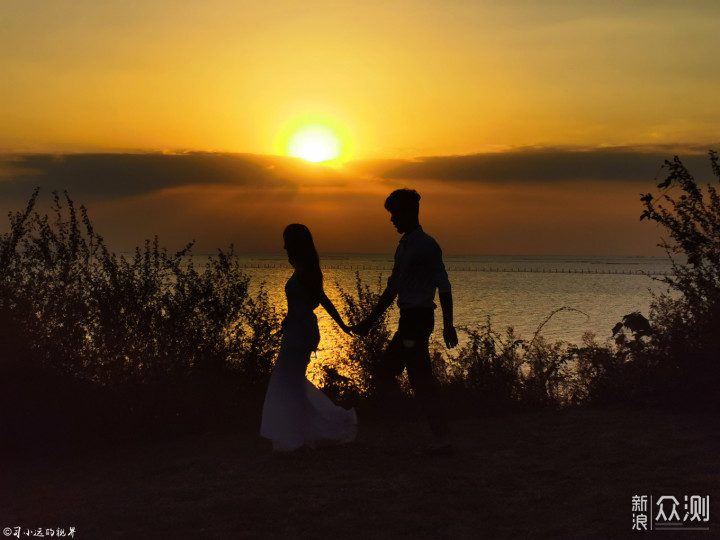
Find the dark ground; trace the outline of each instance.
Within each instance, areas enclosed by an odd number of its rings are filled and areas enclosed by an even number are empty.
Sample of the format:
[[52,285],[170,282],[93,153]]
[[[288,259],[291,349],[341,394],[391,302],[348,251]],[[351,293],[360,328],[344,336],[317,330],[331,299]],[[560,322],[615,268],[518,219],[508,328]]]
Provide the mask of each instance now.
[[[268,442],[259,439],[252,421],[243,421],[234,429],[193,436],[127,441],[115,445],[54,452],[51,438],[44,451],[5,455],[0,466],[0,528],[20,526],[24,529],[75,527],[77,539],[152,538],[600,538],[678,537],[686,539],[720,537],[720,439],[717,418],[696,413],[670,413],[654,410],[576,410],[458,419],[453,426],[457,452],[448,458],[415,455],[425,436],[424,424],[412,422],[392,423],[361,419],[358,441],[345,447],[330,447],[303,454],[271,455]],[[632,532],[632,495],[710,496],[710,532]]]

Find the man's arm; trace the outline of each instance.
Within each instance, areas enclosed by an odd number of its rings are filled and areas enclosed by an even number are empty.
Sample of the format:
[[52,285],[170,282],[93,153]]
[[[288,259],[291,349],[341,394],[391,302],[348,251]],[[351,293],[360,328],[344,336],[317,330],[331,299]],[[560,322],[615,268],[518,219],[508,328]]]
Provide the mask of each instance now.
[[390,306],[397,295],[398,294],[389,288],[386,288],[380,297],[377,304],[370,314],[360,323],[350,328],[351,332],[360,336],[366,336],[372,327],[380,317]]
[[454,327],[453,318],[453,301],[452,294],[449,290],[448,292],[439,292],[439,296],[443,318],[443,335],[447,348],[453,348],[458,344],[458,340],[456,331]]

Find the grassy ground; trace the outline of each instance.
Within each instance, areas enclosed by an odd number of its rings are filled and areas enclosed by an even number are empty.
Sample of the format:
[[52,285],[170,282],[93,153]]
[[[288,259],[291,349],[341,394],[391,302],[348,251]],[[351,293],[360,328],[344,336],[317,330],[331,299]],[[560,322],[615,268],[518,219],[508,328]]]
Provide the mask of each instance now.
[[[257,437],[255,421],[248,420],[234,430],[193,437],[127,442],[114,447],[54,454],[50,440],[45,455],[4,457],[0,469],[0,528],[19,526],[29,529],[76,526],[76,538],[501,538],[624,538],[652,537],[709,538],[720,533],[720,472],[718,419],[696,414],[638,410],[575,410],[462,419],[455,421],[456,455],[442,458],[414,455],[414,451],[423,441],[425,429],[421,423],[362,421],[358,441],[345,447],[331,447],[304,454],[271,455],[268,444]],[[710,532],[632,532],[631,496],[636,495],[711,495]]]

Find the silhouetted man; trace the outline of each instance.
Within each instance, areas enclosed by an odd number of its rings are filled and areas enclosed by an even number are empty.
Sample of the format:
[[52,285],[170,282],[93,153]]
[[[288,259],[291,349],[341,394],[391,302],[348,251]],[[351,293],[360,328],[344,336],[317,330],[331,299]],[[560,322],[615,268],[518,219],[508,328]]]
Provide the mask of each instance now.
[[366,319],[350,330],[361,336],[367,335],[371,327],[397,297],[400,314],[398,329],[383,355],[379,369],[378,390],[387,394],[390,387],[397,385],[397,378],[406,368],[412,388],[420,403],[430,424],[434,437],[433,443],[426,448],[427,453],[448,454],[452,449],[448,441],[448,425],[442,405],[439,401],[437,385],[432,373],[428,342],[434,327],[435,291],[439,291],[444,325],[443,334],[446,346],[451,349],[457,345],[458,339],[453,323],[453,304],[450,284],[442,259],[442,252],[436,241],[424,232],[419,223],[419,204],[420,196],[415,190],[402,189],[392,192],[385,202],[385,208],[391,213],[391,221],[399,233],[403,234],[396,252],[393,270],[377,305]]

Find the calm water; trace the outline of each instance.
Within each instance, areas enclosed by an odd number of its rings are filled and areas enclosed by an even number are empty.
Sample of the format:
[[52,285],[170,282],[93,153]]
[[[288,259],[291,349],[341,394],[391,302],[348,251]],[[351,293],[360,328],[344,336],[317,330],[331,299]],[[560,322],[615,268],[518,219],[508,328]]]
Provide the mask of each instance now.
[[[664,258],[634,257],[611,258],[607,257],[535,256],[445,256],[444,260],[453,289],[456,327],[476,327],[490,318],[494,328],[500,332],[512,325],[520,337],[529,338],[554,309],[565,307],[580,311],[563,311],[556,314],[543,328],[543,335],[548,339],[579,343],[584,332],[593,331],[601,341],[610,337],[612,327],[626,314],[636,311],[648,314],[652,291],[661,292],[667,287],[647,274],[661,275],[670,271],[670,262]],[[324,270],[326,293],[340,311],[339,287],[347,291],[354,291],[356,270],[364,281],[374,288],[384,284],[392,269],[392,256],[326,256],[321,259]],[[265,282],[271,301],[280,309],[286,309],[284,286],[293,270],[283,256],[256,256],[240,258],[251,278],[251,293],[255,292],[261,281]],[[332,364],[344,342],[344,335],[321,307],[316,310],[321,330],[320,351],[308,370],[315,377],[318,364]],[[437,309],[435,339],[442,342],[440,308]],[[391,314],[391,328],[396,323],[398,313],[395,307]]]

